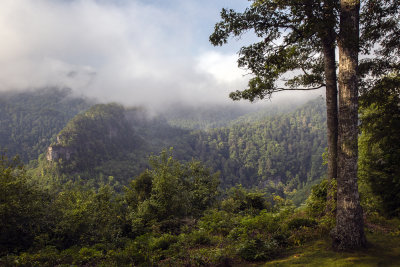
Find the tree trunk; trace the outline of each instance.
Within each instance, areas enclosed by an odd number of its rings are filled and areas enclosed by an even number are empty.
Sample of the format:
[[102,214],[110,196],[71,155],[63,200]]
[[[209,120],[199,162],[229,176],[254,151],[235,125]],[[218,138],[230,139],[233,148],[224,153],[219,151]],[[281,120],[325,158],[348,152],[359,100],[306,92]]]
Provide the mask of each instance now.
[[324,8],[324,18],[326,22],[326,29],[321,37],[322,41],[324,60],[324,66],[326,89],[327,122],[328,157],[328,173],[327,173],[329,184],[327,199],[326,213],[330,213],[335,209],[330,186],[332,180],[337,178],[337,171],[338,123],[337,91],[337,83],[335,57],[335,44],[336,34],[334,29],[336,22],[335,20],[333,3],[330,1],[326,1]]
[[338,156],[337,199],[337,206],[336,227],[333,234],[334,239],[333,246],[339,250],[350,250],[365,247],[366,241],[363,226],[363,213],[360,204],[357,181],[358,139],[358,58],[359,36],[359,13],[360,5],[359,0],[341,0],[340,29],[338,45],[339,47],[339,115]]

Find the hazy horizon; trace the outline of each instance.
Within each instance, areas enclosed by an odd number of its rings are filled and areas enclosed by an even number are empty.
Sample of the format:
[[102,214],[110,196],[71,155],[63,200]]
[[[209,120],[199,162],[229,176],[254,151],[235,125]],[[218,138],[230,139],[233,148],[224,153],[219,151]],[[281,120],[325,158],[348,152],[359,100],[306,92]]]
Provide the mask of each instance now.
[[[47,87],[67,87],[72,89],[76,94],[98,99],[99,102],[117,102],[130,106],[145,106],[154,108],[175,103],[186,103],[192,105],[203,105],[207,103],[230,103],[229,92],[245,88],[249,77],[245,71],[237,68],[237,52],[242,45],[255,40],[251,34],[222,47],[213,47],[208,40],[223,7],[243,10],[248,5],[247,1],[235,0],[173,0],[169,1],[151,0],[41,0],[34,1],[23,0],[2,0],[0,12],[0,36],[2,40],[0,51],[0,62],[5,66],[0,74],[0,91],[19,91]],[[290,92],[290,99],[310,98],[319,93]],[[289,94],[282,93],[272,97],[272,101],[276,102],[287,98]]]

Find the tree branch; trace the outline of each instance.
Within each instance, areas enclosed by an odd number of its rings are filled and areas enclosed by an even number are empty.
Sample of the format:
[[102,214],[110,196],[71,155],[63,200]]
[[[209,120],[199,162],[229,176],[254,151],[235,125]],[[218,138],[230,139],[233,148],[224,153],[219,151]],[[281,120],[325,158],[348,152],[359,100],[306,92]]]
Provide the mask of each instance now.
[[274,90],[275,92],[286,91],[306,91],[319,89],[325,87],[325,84],[321,84],[320,86],[307,88],[275,88]]

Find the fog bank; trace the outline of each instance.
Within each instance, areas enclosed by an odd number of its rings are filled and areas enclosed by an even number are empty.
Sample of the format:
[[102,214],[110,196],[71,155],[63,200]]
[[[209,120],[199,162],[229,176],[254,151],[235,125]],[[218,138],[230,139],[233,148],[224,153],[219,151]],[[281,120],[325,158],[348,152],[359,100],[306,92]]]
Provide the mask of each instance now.
[[242,42],[222,48],[214,48],[208,42],[208,36],[213,30],[213,26],[219,19],[219,12],[222,7],[244,8],[248,3],[238,0],[217,0],[193,1],[174,0],[168,1],[108,0],[2,0],[0,11],[0,36],[2,43],[0,50],[0,62],[3,67],[0,73],[0,91],[13,91],[56,86],[71,88],[77,94],[96,98],[101,102],[116,101],[130,106],[135,105],[149,106],[157,109],[168,103],[182,102],[197,105],[208,103],[227,103],[231,101],[228,97],[230,91],[245,88],[249,77],[246,72],[236,67],[237,52]]

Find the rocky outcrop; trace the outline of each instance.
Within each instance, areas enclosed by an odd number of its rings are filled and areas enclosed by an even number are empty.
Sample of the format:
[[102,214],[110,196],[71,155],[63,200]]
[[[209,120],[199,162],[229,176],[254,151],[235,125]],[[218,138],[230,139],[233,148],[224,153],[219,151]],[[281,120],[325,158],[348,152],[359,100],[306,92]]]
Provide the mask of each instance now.
[[72,157],[70,156],[76,152],[74,149],[73,149],[69,147],[64,147],[58,144],[56,144],[48,147],[46,157],[48,161],[58,161],[60,158],[66,160],[68,160]]
[[135,134],[131,124],[127,120],[125,116],[125,108],[116,104],[99,104],[92,107],[84,113],[76,115],[64,128],[56,137],[56,142],[50,145],[47,150],[46,160],[50,162],[58,162],[61,158],[63,171],[70,173],[91,170],[105,162],[123,157],[129,152],[139,145],[141,140]]

